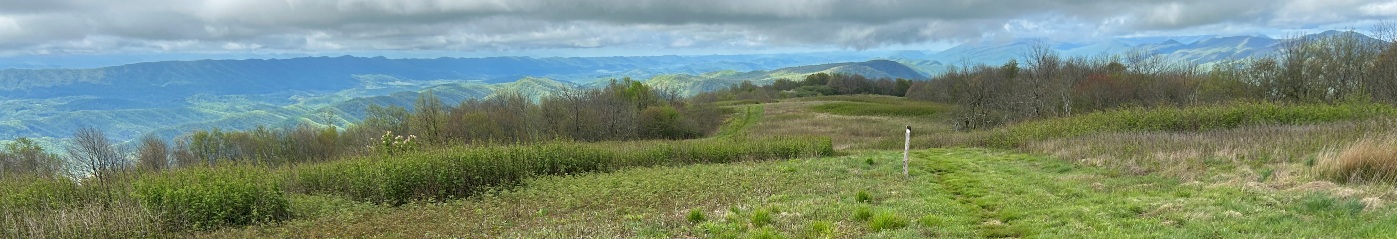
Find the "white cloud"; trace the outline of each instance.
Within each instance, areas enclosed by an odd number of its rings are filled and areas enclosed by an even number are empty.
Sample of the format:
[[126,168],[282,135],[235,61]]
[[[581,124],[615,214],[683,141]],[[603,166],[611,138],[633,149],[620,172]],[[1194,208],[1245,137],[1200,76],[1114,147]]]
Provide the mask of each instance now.
[[1357,0],[1168,0],[1132,1],[1100,0],[1024,0],[996,1],[948,0],[719,0],[697,1],[646,0],[143,0],[111,1],[69,0],[21,1],[0,0],[0,50],[15,52],[208,51],[448,51],[573,48],[617,48],[640,47],[692,49],[730,47],[838,47],[860,49],[1001,37],[1089,38],[1149,34],[1190,34],[1219,29],[1274,29],[1303,28],[1393,17],[1397,12],[1397,2]]
[[1390,1],[1392,2],[1378,3],[1370,3],[1362,6],[1360,11],[1369,16],[1390,17],[1397,17],[1397,1]]
[[4,16],[0,16],[0,37],[8,38],[11,37],[15,37],[22,34],[22,30],[18,24],[14,19]]

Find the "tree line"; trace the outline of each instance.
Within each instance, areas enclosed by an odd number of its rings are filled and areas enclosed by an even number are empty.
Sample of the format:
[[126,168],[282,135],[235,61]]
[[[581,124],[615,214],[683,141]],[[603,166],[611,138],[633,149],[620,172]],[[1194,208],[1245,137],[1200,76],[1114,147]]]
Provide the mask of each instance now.
[[1123,54],[1088,57],[1064,57],[1046,46],[1035,46],[1023,57],[997,66],[981,65],[956,67],[929,81],[914,83],[905,96],[911,98],[959,105],[953,114],[954,124],[961,129],[981,129],[1030,119],[1069,116],[1078,113],[1125,107],[1181,106],[1240,101],[1260,101],[1290,103],[1335,103],[1357,101],[1397,102],[1397,51],[1392,24],[1386,24],[1375,31],[1382,41],[1372,40],[1352,31],[1316,37],[1297,37],[1283,42],[1276,54],[1200,65],[1171,59],[1140,48]]
[[304,122],[295,127],[276,129],[261,126],[248,130],[199,130],[170,141],[153,136],[142,137],[133,150],[113,144],[98,128],[79,129],[65,146],[67,157],[49,153],[31,139],[21,138],[0,148],[0,176],[29,175],[99,179],[107,172],[155,171],[178,167],[226,164],[280,165],[331,160],[341,157],[382,153],[397,145],[512,144],[562,140],[569,141],[602,141],[648,139],[683,139],[703,137],[716,130],[727,113],[708,102],[680,97],[676,94],[655,90],[639,82],[627,78],[611,81],[605,88],[559,92],[536,101],[519,93],[503,92],[484,99],[470,99],[450,106],[429,92],[421,94],[411,108],[396,106],[370,106],[363,122],[340,128]]
[[896,96],[903,96],[913,84],[913,80],[899,78],[895,79],[884,78],[872,79],[862,75],[837,73],[833,74],[822,72],[808,75],[799,80],[783,79],[778,79],[767,85],[757,85],[750,81],[745,81],[731,86],[726,89],[697,94],[694,98],[706,101],[741,101],[772,102],[777,99],[832,95],[874,94]]

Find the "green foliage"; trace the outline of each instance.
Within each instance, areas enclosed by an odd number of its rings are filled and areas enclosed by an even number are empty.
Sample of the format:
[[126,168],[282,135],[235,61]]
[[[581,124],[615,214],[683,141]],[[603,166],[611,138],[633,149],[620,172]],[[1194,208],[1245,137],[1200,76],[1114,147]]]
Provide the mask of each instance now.
[[855,197],[855,201],[857,202],[864,203],[871,203],[872,201],[872,196],[865,190],[862,190],[858,191]]
[[134,186],[134,193],[143,207],[154,212],[165,227],[172,230],[191,229],[207,230],[225,226],[237,226],[263,222],[271,222],[283,220],[290,216],[287,198],[281,187],[281,182],[277,176],[269,175],[266,169],[244,166],[227,166],[215,168],[195,168],[166,173],[152,174],[138,180]]
[[751,105],[749,106],[741,107],[742,110],[738,111],[735,116],[729,118],[727,123],[724,124],[716,136],[719,137],[731,137],[744,134],[748,127],[759,122],[763,116],[765,111],[764,106],[758,105]]
[[871,209],[865,205],[861,205],[853,211],[852,218],[856,221],[868,221],[873,215]]
[[37,142],[31,139],[24,137],[20,137],[11,142],[5,144],[0,149],[0,176],[13,175],[36,175],[46,177],[58,177],[65,176],[66,165],[59,155],[49,153]]
[[872,216],[869,220],[869,228],[874,231],[890,230],[899,229],[906,227],[908,223],[907,220],[891,212],[882,212]]
[[1327,194],[1319,193],[1310,193],[1300,199],[1299,205],[1297,205],[1297,209],[1302,212],[1314,214],[1330,215],[1351,216],[1358,214],[1365,208],[1365,204],[1357,199],[1338,198]]
[[699,223],[705,221],[706,221],[706,217],[701,209],[695,208],[696,209],[691,209],[687,215],[687,220],[692,223]]
[[759,228],[752,232],[748,237],[752,239],[777,239],[786,238],[779,232],[774,229],[770,228]]
[[828,221],[822,220],[815,220],[808,224],[806,228],[803,231],[801,235],[802,238],[832,238],[834,234],[834,224]]
[[751,225],[755,228],[759,228],[774,224],[774,218],[772,215],[772,210],[767,208],[761,208],[756,210],[751,213],[750,220]]
[[834,153],[829,138],[768,138],[751,140],[739,139],[711,139],[703,140],[594,143],[556,142],[527,145],[475,147],[460,147],[437,151],[415,152],[392,158],[361,158],[301,167],[297,171],[298,185],[308,192],[337,194],[358,200],[398,205],[414,200],[443,200],[466,197],[493,188],[517,185],[526,178],[542,175],[563,175],[616,170],[621,168],[704,163],[723,163],[750,160],[765,160],[828,155]]
[[74,181],[67,178],[62,178],[27,175],[19,175],[6,177],[0,180],[0,211],[41,211],[69,207],[85,203],[84,189]]
[[394,135],[392,131],[387,131],[379,138],[379,147],[375,148],[383,158],[390,158],[397,155],[409,152],[415,151],[420,147],[418,141],[413,141],[417,137],[414,135],[409,135],[405,137],[401,135]]
[[1072,137],[1105,132],[1156,131],[1201,131],[1233,128],[1250,125],[1291,125],[1363,119],[1397,115],[1397,109],[1389,105],[1366,103],[1289,105],[1270,103],[1237,103],[1233,104],[1178,108],[1171,107],[1149,108],[1132,108],[1099,112],[1078,116],[1035,121],[1007,126],[994,132],[989,143],[995,146],[1014,146],[1030,140],[1065,137]]
[[667,105],[663,106],[650,106],[641,111],[639,117],[639,123],[642,137],[646,138],[661,139],[678,139],[695,138],[702,135],[701,129],[697,126],[685,125],[681,114],[673,107]]

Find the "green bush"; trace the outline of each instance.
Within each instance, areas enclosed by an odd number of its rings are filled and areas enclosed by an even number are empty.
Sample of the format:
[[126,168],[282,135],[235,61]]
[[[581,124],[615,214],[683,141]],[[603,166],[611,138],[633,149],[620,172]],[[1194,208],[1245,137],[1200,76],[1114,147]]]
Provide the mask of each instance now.
[[1291,125],[1363,119],[1397,115],[1397,109],[1389,105],[1370,103],[1284,105],[1272,103],[1238,103],[1234,104],[1187,107],[1132,108],[1098,112],[1077,116],[1026,122],[1008,126],[995,131],[990,137],[989,146],[1014,147],[1031,140],[1065,137],[1072,137],[1105,132],[1160,131],[1201,131],[1234,128],[1251,125]]
[[720,138],[716,139],[674,141],[603,142],[599,143],[554,142],[531,145],[496,146],[470,148],[460,147],[437,151],[415,152],[392,158],[362,158],[312,165],[296,169],[297,186],[306,192],[335,194],[363,201],[398,205],[414,200],[445,200],[467,197],[492,188],[513,186],[527,178],[539,175],[561,175],[609,171],[627,167],[640,167],[705,163],[723,163],[748,160],[763,160],[830,155],[834,152],[829,138],[776,138],[753,140]]
[[36,211],[56,209],[82,204],[84,200],[83,188],[72,180],[65,178],[30,176],[17,176],[0,179],[0,210],[11,211]]
[[284,220],[289,217],[287,196],[280,187],[281,183],[276,176],[268,175],[268,170],[249,166],[229,166],[216,168],[196,168],[158,174],[149,174],[137,181],[134,186],[134,192],[143,207],[155,213],[162,225],[171,230],[194,229],[204,230],[227,226],[247,225],[254,223]]

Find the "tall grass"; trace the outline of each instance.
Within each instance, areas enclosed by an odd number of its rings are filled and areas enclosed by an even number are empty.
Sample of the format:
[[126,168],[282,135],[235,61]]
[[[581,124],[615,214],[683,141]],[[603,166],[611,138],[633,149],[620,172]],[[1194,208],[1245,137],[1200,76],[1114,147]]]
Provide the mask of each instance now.
[[1314,168],[1318,176],[1325,179],[1343,183],[1388,182],[1397,182],[1397,138],[1392,137],[1376,138],[1371,137],[1358,140],[1345,146],[1328,150],[1318,156]]
[[154,216],[142,209],[137,200],[129,194],[130,184],[127,173],[118,173],[116,178],[107,184],[99,184],[94,182],[80,183],[68,178],[17,176],[0,179],[0,238],[66,238],[149,237],[157,234],[157,229],[148,225]]
[[929,103],[913,104],[887,104],[856,102],[832,102],[814,106],[811,109],[817,112],[842,115],[865,116],[893,116],[910,117],[929,116],[946,111],[946,107]]
[[496,188],[513,186],[527,178],[539,175],[562,175],[616,170],[620,168],[778,159],[808,156],[823,156],[832,154],[833,150],[828,138],[772,138],[757,140],[718,138],[702,140],[588,143],[558,142],[529,145],[479,147],[461,147],[410,154],[400,157],[387,158],[379,157],[363,158],[306,166],[295,171],[295,187],[305,192],[341,195],[358,200],[396,205],[416,200],[430,200],[435,201],[462,198]]
[[1397,116],[1397,108],[1383,104],[1367,103],[1286,105],[1271,103],[1239,103],[1235,104],[1189,107],[1133,108],[1100,112],[1078,116],[1034,121],[1008,126],[998,130],[989,137],[989,146],[1016,147],[1032,140],[1073,137],[1099,133],[1122,132],[1155,132],[1160,131],[1177,132],[1204,131],[1236,128],[1241,126],[1262,125],[1297,125],[1350,120],[1360,120],[1383,116]]
[[196,168],[166,173],[160,173],[147,175],[136,182],[133,193],[139,198],[142,207],[155,213],[161,226],[168,230],[175,231],[187,229],[207,230],[225,226],[238,226],[261,222],[279,221],[289,218],[288,203],[286,196],[280,185],[280,177],[269,173],[266,169],[247,166],[227,166],[214,168]]

